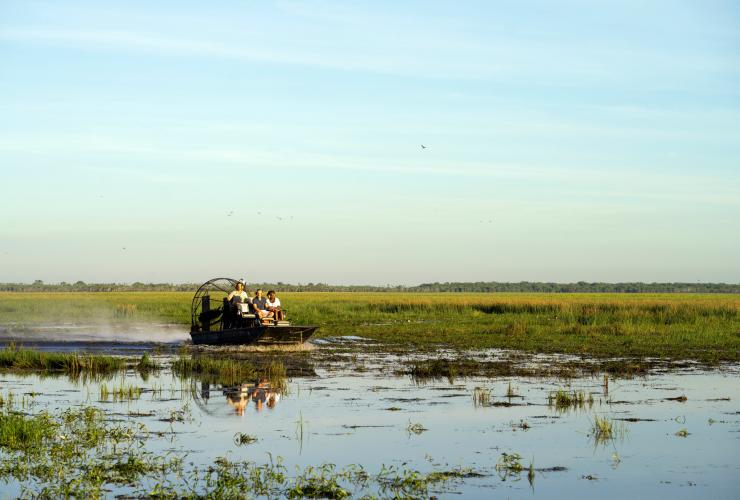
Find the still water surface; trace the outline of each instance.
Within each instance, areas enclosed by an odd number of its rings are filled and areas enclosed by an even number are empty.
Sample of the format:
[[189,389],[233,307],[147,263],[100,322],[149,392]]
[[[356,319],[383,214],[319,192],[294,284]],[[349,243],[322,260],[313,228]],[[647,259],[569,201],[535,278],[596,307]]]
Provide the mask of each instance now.
[[[32,393],[33,410],[57,411],[71,406],[92,405],[103,408],[112,419],[128,419],[146,424],[150,431],[169,433],[169,439],[149,439],[146,447],[160,454],[171,450],[188,451],[188,460],[205,466],[222,456],[265,463],[272,457],[282,456],[288,468],[332,462],[339,467],[357,463],[376,473],[384,463],[427,472],[467,466],[484,475],[448,485],[447,491],[431,492],[438,497],[501,498],[737,498],[740,490],[740,390],[736,368],[707,372],[689,370],[626,380],[610,380],[607,394],[600,378],[564,380],[526,378],[441,380],[421,385],[408,377],[393,376],[375,370],[362,373],[328,366],[316,368],[317,376],[291,379],[287,392],[279,395],[250,381],[236,387],[213,386],[194,379],[181,379],[165,371],[144,380],[136,373],[125,373],[106,384],[133,384],[146,390],[138,400],[124,402],[100,401],[100,382],[73,382],[65,378],[41,378],[37,376],[0,375],[1,392]],[[526,472],[504,478],[495,467],[503,453],[520,453],[525,469],[532,460],[536,469],[565,468],[561,470],[539,470],[531,485]],[[594,399],[579,409],[560,410],[548,405],[548,394],[559,389],[583,391]],[[597,442],[590,431],[595,415],[612,419],[619,432],[615,439]],[[185,407],[187,417],[184,422],[164,422],[159,419]],[[254,444],[236,446],[235,433],[245,433],[258,437]],[[476,389],[491,393],[486,405],[475,404]],[[5,497],[18,492],[17,484],[0,484]],[[408,427],[419,423],[425,430],[415,433]],[[675,435],[684,428],[689,434],[685,438]],[[379,354],[375,363],[383,366],[384,358]],[[510,387],[517,397],[505,397]],[[666,399],[687,396],[684,402]]]

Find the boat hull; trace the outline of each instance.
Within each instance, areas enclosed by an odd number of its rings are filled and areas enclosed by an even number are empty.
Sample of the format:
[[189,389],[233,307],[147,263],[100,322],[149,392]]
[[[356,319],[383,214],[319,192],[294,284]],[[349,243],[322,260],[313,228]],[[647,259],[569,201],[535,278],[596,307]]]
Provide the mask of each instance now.
[[316,331],[317,326],[279,326],[264,325],[260,326],[227,329],[219,331],[191,331],[192,344],[221,345],[270,344],[296,344],[304,342]]

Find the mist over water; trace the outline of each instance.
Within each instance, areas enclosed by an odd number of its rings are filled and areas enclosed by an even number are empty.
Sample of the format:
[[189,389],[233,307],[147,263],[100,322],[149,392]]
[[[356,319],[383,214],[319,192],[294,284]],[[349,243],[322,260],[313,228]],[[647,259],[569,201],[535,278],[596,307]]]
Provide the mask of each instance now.
[[186,325],[152,324],[91,324],[85,325],[65,323],[57,324],[47,324],[30,327],[0,326],[0,341],[9,341],[39,343],[153,343],[178,344],[190,339]]

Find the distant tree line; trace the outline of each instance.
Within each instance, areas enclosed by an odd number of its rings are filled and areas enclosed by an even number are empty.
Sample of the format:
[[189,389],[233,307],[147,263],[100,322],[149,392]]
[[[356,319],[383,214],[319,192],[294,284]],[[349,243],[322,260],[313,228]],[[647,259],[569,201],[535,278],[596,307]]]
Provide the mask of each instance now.
[[[622,283],[584,282],[574,283],[528,282],[509,283],[505,282],[458,282],[428,283],[412,286],[331,285],[322,283],[294,284],[278,283],[248,283],[246,289],[253,290],[260,288],[267,290],[272,289],[288,292],[481,292],[485,293],[496,292],[602,293],[740,293],[740,284],[712,283],[646,283],[638,282]],[[41,280],[37,280],[32,283],[0,283],[0,291],[31,292],[105,292],[128,291],[172,291],[195,292],[201,283],[146,283],[136,282],[128,284],[114,283],[87,283],[80,281],[73,283],[45,283]]]

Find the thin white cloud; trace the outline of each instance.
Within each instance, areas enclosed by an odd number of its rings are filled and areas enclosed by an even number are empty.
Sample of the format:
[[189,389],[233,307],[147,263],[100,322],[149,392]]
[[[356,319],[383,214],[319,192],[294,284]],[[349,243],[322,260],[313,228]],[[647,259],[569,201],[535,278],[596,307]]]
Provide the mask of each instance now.
[[98,166],[90,167],[97,172],[108,171],[119,176],[134,177],[157,183],[196,183],[202,179],[202,169],[193,170],[193,165],[208,165],[212,168],[229,165],[256,169],[267,168],[312,171],[351,171],[381,174],[476,178],[489,181],[504,181],[527,182],[530,189],[551,190],[547,197],[590,199],[605,197],[612,199],[666,201],[732,206],[740,206],[740,195],[737,185],[720,176],[703,172],[694,174],[655,172],[648,169],[626,166],[607,169],[586,166],[573,167],[474,161],[419,160],[399,159],[387,156],[368,158],[346,154],[285,153],[247,148],[212,148],[180,147],[124,142],[102,137],[68,134],[49,137],[35,137],[24,140],[19,137],[0,138],[0,151],[32,153],[56,156],[68,154],[78,158],[82,155],[114,155],[119,163],[122,159],[131,164],[147,164],[160,161],[176,161],[179,166],[175,169],[164,167],[154,171],[146,167],[110,167],[98,161]]
[[[279,41],[263,34],[233,33],[212,40],[156,35],[124,29],[98,30],[43,27],[7,27],[0,30],[0,41],[48,45],[88,51],[116,51],[180,57],[204,57],[254,63],[292,65],[347,71],[357,71],[401,76],[469,80],[495,80],[532,85],[589,86],[607,82],[611,85],[629,85],[638,81],[642,89],[652,88],[685,87],[687,79],[698,77],[706,71],[734,71],[734,61],[705,57],[676,60],[674,54],[580,45],[499,39],[494,42],[463,42],[446,34],[442,41],[433,33],[423,33],[400,40],[385,41],[383,32],[375,34],[376,43],[339,46],[327,39],[310,45],[297,40]],[[661,76],[655,82],[649,78],[666,72],[683,75],[681,79],[673,78],[670,83]]]

